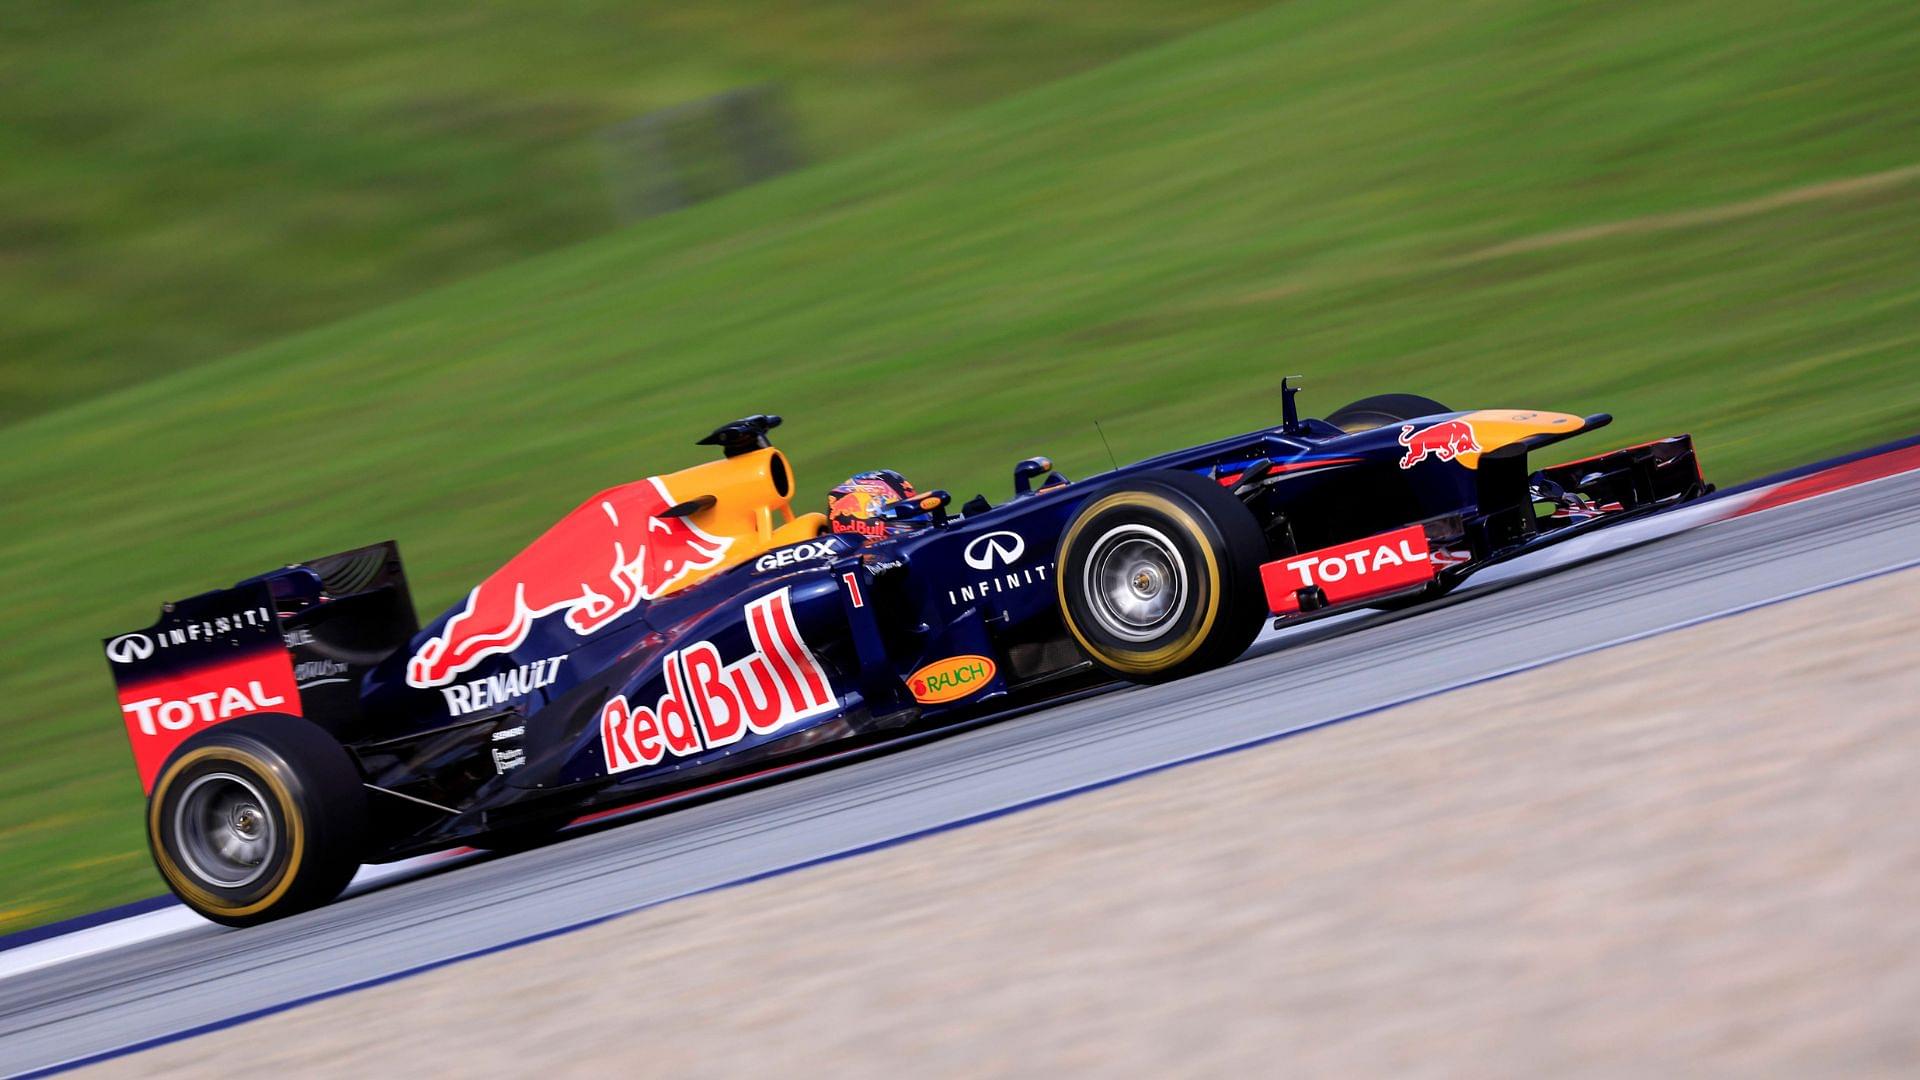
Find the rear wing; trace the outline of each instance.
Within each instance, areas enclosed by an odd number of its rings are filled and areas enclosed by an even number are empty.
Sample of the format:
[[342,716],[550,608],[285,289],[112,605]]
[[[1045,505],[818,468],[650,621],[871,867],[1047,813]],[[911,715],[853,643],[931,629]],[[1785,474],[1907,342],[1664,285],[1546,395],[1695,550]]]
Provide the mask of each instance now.
[[390,541],[278,569],[224,589],[163,605],[156,623],[103,641],[143,791],[150,791],[161,767],[178,746],[199,730],[242,716],[265,713],[308,718],[338,733],[358,719],[360,676],[411,639],[418,627],[396,545]]

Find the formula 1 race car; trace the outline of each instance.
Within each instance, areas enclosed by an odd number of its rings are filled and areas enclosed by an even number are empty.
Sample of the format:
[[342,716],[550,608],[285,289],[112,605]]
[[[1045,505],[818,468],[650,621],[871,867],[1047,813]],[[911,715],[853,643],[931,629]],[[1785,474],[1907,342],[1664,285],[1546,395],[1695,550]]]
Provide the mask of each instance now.
[[1069,482],[1042,456],[1015,465],[1012,498],[995,507],[979,496],[957,509],[937,490],[878,507],[879,527],[834,532],[825,514],[794,511],[795,473],[767,436],[780,418],[762,414],[727,424],[704,439],[722,458],[607,489],[584,502],[422,628],[393,542],[298,563],[165,607],[155,625],[105,640],[147,805],[151,853],[170,888],[196,912],[232,926],[260,922],[330,901],[361,864],[465,845],[501,850],[535,844],[591,810],[737,783],[820,754],[1046,699],[1105,680],[1160,682],[1231,662],[1266,622],[1359,606],[1402,606],[1440,595],[1476,570],[1551,542],[1709,493],[1685,434],[1535,471],[1530,452],[1607,424],[1610,417],[1507,410],[1460,412],[1409,394],[1367,398],[1321,419],[1301,419],[1283,381],[1283,423]]

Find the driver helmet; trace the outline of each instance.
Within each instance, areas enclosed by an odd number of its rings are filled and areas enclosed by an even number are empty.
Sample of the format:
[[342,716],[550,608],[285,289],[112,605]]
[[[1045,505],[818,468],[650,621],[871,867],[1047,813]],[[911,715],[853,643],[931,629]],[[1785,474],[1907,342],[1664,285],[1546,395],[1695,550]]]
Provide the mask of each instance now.
[[829,490],[828,517],[832,531],[877,539],[912,531],[929,523],[930,519],[918,511],[890,514],[882,514],[883,507],[915,496],[916,490],[903,474],[891,469],[880,469],[858,473]]

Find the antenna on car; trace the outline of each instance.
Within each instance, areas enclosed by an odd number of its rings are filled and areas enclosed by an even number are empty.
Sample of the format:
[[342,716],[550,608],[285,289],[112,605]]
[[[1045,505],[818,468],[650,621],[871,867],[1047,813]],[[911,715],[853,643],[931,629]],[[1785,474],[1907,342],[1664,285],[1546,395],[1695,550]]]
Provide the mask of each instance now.
[[1106,438],[1098,420],[1096,418],[1093,423],[1100,438],[1109,455],[1114,471],[1118,470],[1117,458],[1114,454]]
[[1283,408],[1283,424],[1281,430],[1284,435],[1298,435],[1301,428],[1295,397],[1300,389],[1289,384],[1289,380],[1297,380],[1303,377],[1299,375],[1283,376],[1282,382]]

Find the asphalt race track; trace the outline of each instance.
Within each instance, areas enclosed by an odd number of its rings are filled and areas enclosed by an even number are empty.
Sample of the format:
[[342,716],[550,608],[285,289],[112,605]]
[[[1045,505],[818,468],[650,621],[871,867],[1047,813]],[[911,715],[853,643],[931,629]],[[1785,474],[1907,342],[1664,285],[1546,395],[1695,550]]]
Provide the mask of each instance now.
[[705,890],[905,838],[1177,762],[1367,712],[1622,641],[1920,562],[1920,472],[1910,472],[1753,515],[1710,524],[1536,576],[1514,572],[1416,612],[1334,619],[1261,644],[1232,667],[1175,684],[1105,693],[723,799],[583,835],[514,857],[476,860],[355,896],[321,911],[241,932],[206,926],[0,980],[0,1074],[34,1071],[234,1019]]

